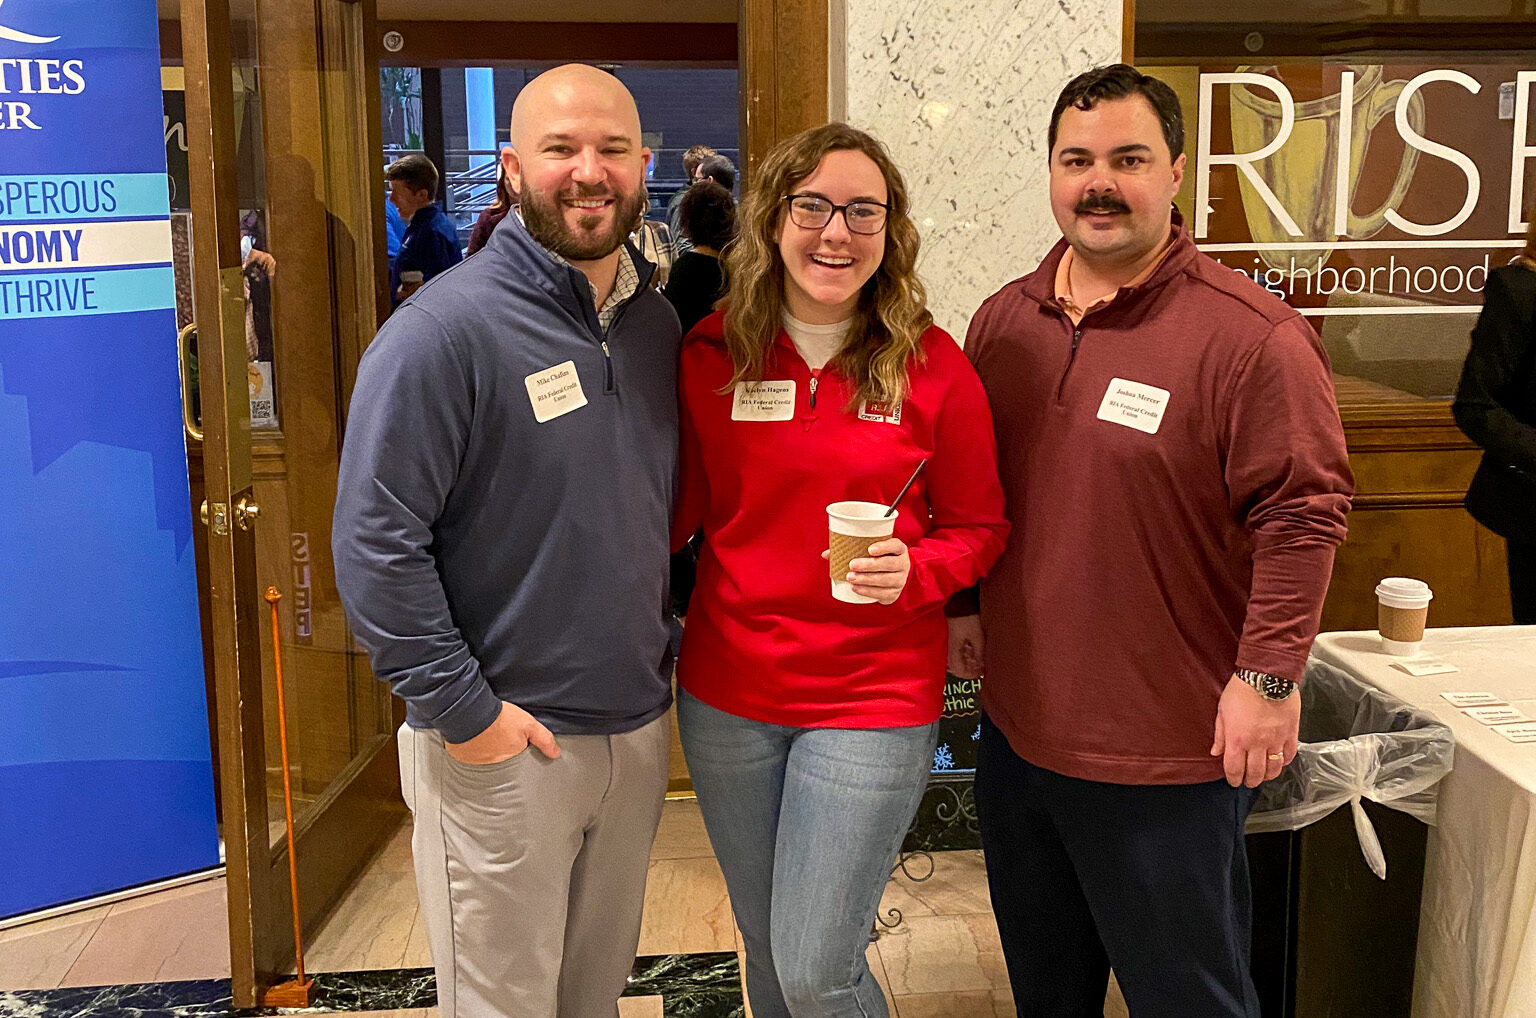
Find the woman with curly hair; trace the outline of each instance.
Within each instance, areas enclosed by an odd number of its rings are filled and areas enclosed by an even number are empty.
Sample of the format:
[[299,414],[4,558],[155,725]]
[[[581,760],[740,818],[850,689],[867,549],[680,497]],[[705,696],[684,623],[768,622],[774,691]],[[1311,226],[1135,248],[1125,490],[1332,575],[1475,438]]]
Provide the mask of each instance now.
[[[978,580],[1001,554],[1007,533],[990,413],[977,376],[953,339],[933,325],[914,269],[919,243],[902,178],[879,142],[846,124],[830,124],[787,139],[768,155],[738,209],[739,232],[725,259],[729,286],[722,310],[704,319],[685,340],[680,369],[682,479],[673,543],[679,547],[702,527],[700,565],[678,666],[680,736],[704,818],[745,943],[748,995],[756,1018],[865,1018],[888,1015],[882,994],[864,959],[882,889],[932,768],[945,674],[947,598]],[[889,503],[921,462],[928,465],[899,501],[894,537],[875,544],[839,578],[860,603],[834,598],[826,560],[828,504],[847,499]]]

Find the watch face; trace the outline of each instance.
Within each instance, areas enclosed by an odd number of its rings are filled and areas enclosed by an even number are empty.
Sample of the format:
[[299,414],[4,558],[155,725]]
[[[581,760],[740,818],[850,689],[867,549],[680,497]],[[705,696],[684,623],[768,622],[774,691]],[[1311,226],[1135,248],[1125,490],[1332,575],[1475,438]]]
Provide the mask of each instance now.
[[1251,669],[1238,669],[1238,676],[1267,699],[1274,700],[1285,700],[1294,690],[1297,685],[1294,681]]

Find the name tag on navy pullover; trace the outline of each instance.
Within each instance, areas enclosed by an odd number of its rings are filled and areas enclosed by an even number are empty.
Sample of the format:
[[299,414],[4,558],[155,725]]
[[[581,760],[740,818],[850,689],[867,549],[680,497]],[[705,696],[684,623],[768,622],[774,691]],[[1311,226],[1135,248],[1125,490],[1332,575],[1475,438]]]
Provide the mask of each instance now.
[[566,361],[549,369],[526,376],[525,383],[535,416],[536,422],[543,423],[587,405],[588,401],[584,394],[574,361]]

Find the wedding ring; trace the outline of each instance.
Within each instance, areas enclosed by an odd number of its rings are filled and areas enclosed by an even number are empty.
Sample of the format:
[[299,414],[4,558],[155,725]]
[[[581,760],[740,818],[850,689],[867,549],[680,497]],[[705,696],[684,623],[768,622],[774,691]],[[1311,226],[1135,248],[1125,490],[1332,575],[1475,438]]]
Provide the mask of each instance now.
[[1267,758],[1274,761],[1283,760],[1283,754],[1280,754],[1269,754]]

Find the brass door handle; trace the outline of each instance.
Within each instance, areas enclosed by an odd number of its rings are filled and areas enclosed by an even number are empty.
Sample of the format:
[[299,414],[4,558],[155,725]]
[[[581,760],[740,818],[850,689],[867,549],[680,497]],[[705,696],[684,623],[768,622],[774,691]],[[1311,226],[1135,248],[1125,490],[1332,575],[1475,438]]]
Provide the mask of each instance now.
[[236,522],[242,531],[250,531],[253,525],[260,516],[260,508],[258,504],[247,496],[241,496],[233,508],[233,514]]
[[204,433],[199,421],[193,416],[192,388],[190,378],[190,352],[192,339],[196,334],[196,323],[188,323],[177,335],[178,369],[181,394],[181,406],[184,429],[189,438],[200,443],[204,441]]

